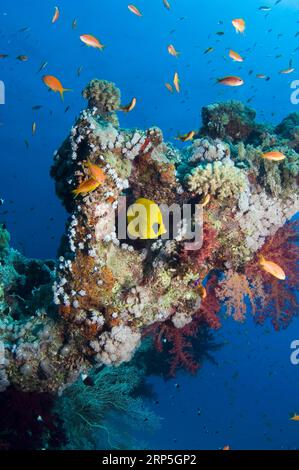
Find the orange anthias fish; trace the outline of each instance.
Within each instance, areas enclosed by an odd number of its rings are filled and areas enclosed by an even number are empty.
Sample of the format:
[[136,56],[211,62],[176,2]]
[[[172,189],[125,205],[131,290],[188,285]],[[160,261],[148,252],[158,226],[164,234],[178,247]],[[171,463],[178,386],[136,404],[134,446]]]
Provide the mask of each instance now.
[[80,36],[80,40],[89,47],[91,47],[99,49],[101,51],[103,50],[105,46],[102,44],[100,42],[97,38],[91,35],[87,34]]
[[268,260],[267,260],[262,256],[264,255],[259,255],[259,264],[263,270],[280,280],[284,280],[286,279],[286,275],[282,268],[277,264],[272,261]]
[[59,92],[62,100],[64,99],[64,92],[73,90],[66,88],[64,88],[59,80],[55,77],[50,75],[45,75],[47,76],[43,76],[42,79],[45,85],[49,87],[52,91],[57,92]]
[[183,135],[178,135],[176,138],[176,140],[180,140],[182,142],[186,142],[192,140],[193,140],[194,136],[196,132],[192,130],[192,131],[189,132]]
[[137,16],[141,17],[142,15],[138,8],[132,4],[129,4],[128,7],[129,10]]
[[166,9],[167,8],[169,11],[171,9],[170,2],[169,4],[168,0],[163,0],[163,3]]
[[58,7],[56,5],[54,14],[52,18],[52,24],[54,24],[58,19],[60,15],[60,12]]
[[180,82],[179,77],[177,72],[175,72],[174,77],[173,83],[174,83],[175,88],[178,93],[180,92]]
[[281,161],[285,159],[286,157],[284,154],[278,151],[269,151],[271,152],[264,153],[260,156],[263,158],[270,161]]
[[291,67],[287,69],[285,69],[280,71],[280,74],[289,74],[295,71],[295,68]]
[[173,57],[178,57],[180,53],[177,51],[176,51],[175,47],[171,44],[170,44],[167,49],[170,55],[175,56]]
[[206,299],[207,297],[207,291],[205,287],[201,284],[199,284],[198,287],[199,293],[202,300]]
[[95,190],[99,187],[100,183],[94,179],[93,178],[87,179],[89,180],[84,181],[74,190],[72,192],[75,196],[76,197],[81,194],[87,194],[94,191]]
[[298,414],[294,414],[294,416],[290,418],[290,420],[295,421],[299,421],[299,415]]
[[233,76],[228,76],[217,80],[218,83],[223,85],[235,87],[243,85],[244,83],[243,79],[239,78],[241,77]]
[[167,82],[166,84],[165,82],[165,86],[172,94],[173,92],[173,88],[171,84]]
[[237,33],[244,33],[246,26],[244,19],[234,19],[233,21],[232,19],[232,24],[234,27]]
[[89,172],[93,180],[95,180],[97,183],[102,184],[104,183],[106,179],[106,175],[102,168],[95,164],[89,161],[88,160],[85,164],[85,165],[89,170]]
[[205,207],[206,207],[209,203],[211,199],[211,198],[210,194],[207,194],[203,200],[201,204],[203,209]]
[[134,97],[129,104],[125,106],[121,106],[120,109],[122,111],[127,113],[133,110],[135,107],[137,103],[137,99]]
[[230,50],[229,53],[229,57],[233,59],[235,61],[239,62],[243,62],[244,60],[238,53],[232,50]]

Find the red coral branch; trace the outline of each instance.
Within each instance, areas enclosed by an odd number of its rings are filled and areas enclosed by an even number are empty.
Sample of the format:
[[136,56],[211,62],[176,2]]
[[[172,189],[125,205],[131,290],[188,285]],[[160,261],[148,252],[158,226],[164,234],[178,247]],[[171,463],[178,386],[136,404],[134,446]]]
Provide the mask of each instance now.
[[218,248],[219,244],[217,237],[217,231],[207,223],[205,222],[203,226],[203,243],[202,247],[198,250],[188,251],[189,250],[184,250],[181,255],[181,259],[186,262],[190,264],[190,262],[194,264],[194,268],[199,269],[211,258],[214,251]]
[[189,340],[196,337],[201,325],[205,324],[214,329],[220,328],[220,321],[217,315],[221,306],[216,294],[216,289],[218,282],[217,276],[213,276],[208,282],[206,287],[207,293],[207,297],[202,301],[200,309],[195,313],[191,322],[182,328],[176,328],[171,320],[166,322],[154,324],[145,331],[145,335],[149,335],[153,336],[155,346],[157,351],[161,353],[164,352],[164,344],[171,344],[171,348],[167,351],[170,357],[169,363],[170,365],[169,376],[174,377],[178,368],[184,368],[194,374],[200,366],[195,360],[192,354],[192,342]]

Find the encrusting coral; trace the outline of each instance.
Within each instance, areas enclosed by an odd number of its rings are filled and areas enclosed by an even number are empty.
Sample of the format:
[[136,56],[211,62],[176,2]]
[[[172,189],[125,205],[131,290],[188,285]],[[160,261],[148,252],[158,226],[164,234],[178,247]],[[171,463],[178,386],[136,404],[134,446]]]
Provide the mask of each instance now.
[[[238,102],[216,104],[205,109],[203,127],[189,147],[181,151],[164,142],[162,132],[158,128],[129,130],[120,128],[117,113],[120,108],[120,91],[111,83],[93,79],[83,93],[89,103],[72,128],[69,136],[55,154],[51,173],[55,181],[57,194],[70,214],[57,263],[35,262],[36,266],[48,274],[45,283],[30,284],[33,298],[25,298],[26,311],[20,307],[20,299],[12,294],[18,274],[13,271],[16,265],[12,258],[16,256],[25,266],[28,262],[2,242],[0,248],[5,251],[0,288],[1,321],[0,325],[2,353],[0,367],[2,390],[10,383],[24,390],[61,391],[81,374],[95,367],[117,366],[130,360],[140,345],[144,332],[151,330],[156,334],[157,328],[174,341],[174,369],[185,361],[193,369],[192,362],[182,351],[188,343],[188,337],[205,325],[219,328],[221,301],[228,301],[229,313],[239,320],[244,319],[243,299],[261,296],[266,287],[254,273],[261,272],[261,267],[249,269],[269,238],[273,238],[298,211],[297,181],[299,156],[291,145],[273,129],[254,122],[255,113]],[[196,205],[203,204],[203,246],[186,249],[187,234],[186,217],[181,220],[177,232],[169,230],[168,237],[137,239],[119,235],[122,217],[126,220],[127,208],[140,199],[153,205],[162,204],[173,207],[191,206],[192,229],[197,221]],[[283,162],[266,162],[261,156],[264,152],[277,148],[287,156]],[[289,260],[281,250],[279,262],[283,267]],[[279,305],[269,301],[267,308],[273,312]],[[53,288],[53,297],[49,297],[49,285]],[[47,293],[43,305],[40,294]],[[290,309],[289,318],[298,311]],[[2,233],[0,240],[5,240],[6,235]],[[267,252],[272,259],[275,253]]]

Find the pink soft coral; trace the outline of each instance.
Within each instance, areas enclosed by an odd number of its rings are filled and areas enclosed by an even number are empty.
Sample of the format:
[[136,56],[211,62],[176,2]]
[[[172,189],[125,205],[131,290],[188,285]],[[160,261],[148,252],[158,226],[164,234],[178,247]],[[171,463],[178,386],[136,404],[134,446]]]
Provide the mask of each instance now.
[[[287,327],[294,316],[299,314],[298,306],[299,308],[296,290],[298,286],[299,262],[299,247],[297,242],[299,221],[295,221],[288,223],[276,232],[274,236],[268,238],[252,262],[246,266],[245,273],[251,284],[253,289],[257,288],[256,293],[256,297],[257,313],[255,318],[258,323],[263,323],[267,318],[271,318],[272,324],[276,330]],[[260,253],[267,259],[275,262],[281,266],[286,274],[286,281],[280,281],[263,270],[260,266],[258,261]],[[260,285],[263,285],[263,292],[261,293]]]

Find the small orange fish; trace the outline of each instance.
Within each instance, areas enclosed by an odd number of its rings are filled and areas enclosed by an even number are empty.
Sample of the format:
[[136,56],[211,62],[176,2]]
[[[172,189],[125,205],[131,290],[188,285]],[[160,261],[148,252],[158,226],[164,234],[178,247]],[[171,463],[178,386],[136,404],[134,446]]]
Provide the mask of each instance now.
[[58,19],[60,15],[60,12],[58,7],[56,5],[54,14],[52,18],[52,24],[54,24]]
[[230,50],[229,53],[229,57],[233,59],[235,61],[239,62],[243,62],[244,60],[238,53],[232,50]]
[[43,76],[42,79],[45,85],[49,87],[51,90],[55,92],[59,92],[62,100],[64,99],[64,92],[71,91],[73,90],[66,88],[63,87],[61,83],[55,76],[47,75],[45,76]]
[[92,178],[88,179],[89,180],[84,181],[74,190],[72,192],[75,196],[76,197],[81,194],[83,194],[84,195],[94,191],[95,190],[99,187],[100,183]]
[[171,9],[170,2],[169,4],[168,0],[163,0],[163,3],[166,9],[167,8],[169,11]]
[[106,179],[106,175],[102,168],[97,165],[92,163],[92,162],[89,161],[85,163],[85,165],[89,170],[91,176],[93,180],[94,180],[100,184],[103,184]]
[[171,84],[169,83],[165,83],[165,87],[172,93],[173,93],[173,88]]
[[236,19],[232,20],[232,24],[234,27],[237,33],[244,33],[246,26],[244,19],[243,19],[239,18],[241,19]]
[[210,194],[207,194],[203,200],[201,204],[203,209],[205,207],[206,207],[209,203],[211,199],[211,198]]
[[227,451],[231,450],[230,449],[230,447],[231,446],[228,445],[224,446],[222,450]]
[[295,68],[291,68],[293,67],[286,69],[280,71],[280,74],[289,74],[295,71]]
[[99,49],[101,51],[103,50],[105,46],[102,44],[100,42],[97,38],[91,35],[87,34],[80,36],[80,40],[89,47],[91,47]]
[[177,51],[176,51],[175,47],[171,44],[170,44],[167,49],[168,49],[169,54],[175,57],[178,57],[180,53]]
[[290,420],[295,421],[299,421],[299,415],[298,414],[294,414],[294,416],[290,418]]
[[175,88],[178,93],[180,92],[180,80],[177,72],[175,72],[174,77],[173,83],[174,83]]
[[241,77],[233,76],[228,76],[217,80],[218,83],[223,85],[235,87],[243,85],[244,83],[243,79],[239,78]]
[[269,151],[271,152],[264,153],[260,156],[263,158],[267,160],[274,161],[281,161],[285,159],[286,157],[284,154],[278,151]]
[[132,4],[129,4],[128,7],[129,10],[137,16],[141,17],[142,15],[138,8]]
[[262,256],[264,255],[259,255],[259,264],[263,270],[280,280],[285,280],[286,278],[285,272],[283,270],[280,266],[272,261],[268,260],[267,260]]
[[25,55],[21,55],[17,56],[17,59],[23,62],[28,61],[29,59],[29,57]]
[[205,287],[201,284],[199,284],[197,288],[198,288],[200,295],[200,296],[202,300],[206,299],[207,295],[207,291]]
[[120,109],[122,111],[127,113],[133,110],[135,107],[137,103],[137,99],[134,97],[129,104],[125,106],[121,106]]
[[178,135],[176,138],[176,140],[180,140],[182,142],[186,142],[192,140],[193,140],[195,134],[195,130],[194,132],[193,130],[183,135]]

